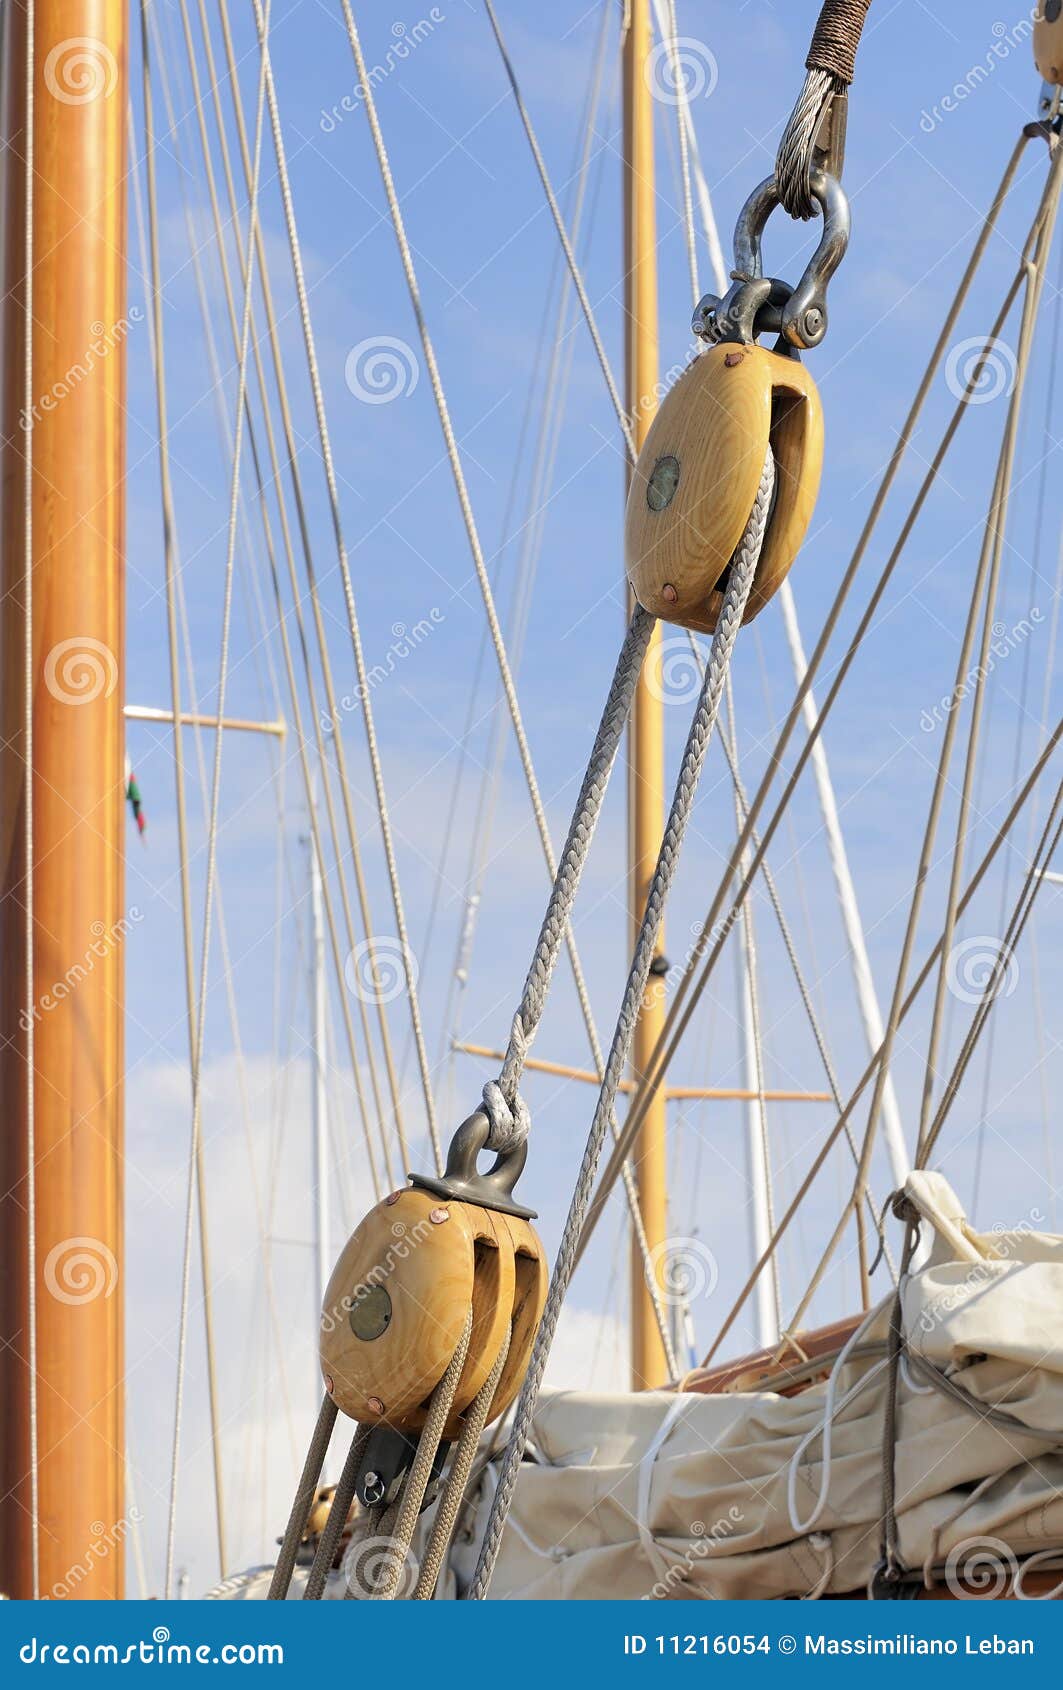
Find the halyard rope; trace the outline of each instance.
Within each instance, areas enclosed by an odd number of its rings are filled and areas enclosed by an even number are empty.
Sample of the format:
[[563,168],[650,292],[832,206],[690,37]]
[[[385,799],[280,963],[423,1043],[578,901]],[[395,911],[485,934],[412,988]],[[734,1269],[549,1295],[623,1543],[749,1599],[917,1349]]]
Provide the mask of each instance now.
[[642,922],[593,1120],[569,1210],[531,1363],[516,1406],[513,1428],[502,1459],[498,1483],[470,1593],[472,1599],[484,1599],[490,1583],[554,1334],[575,1263],[575,1253],[609,1119],[629,1053],[653,958],[656,939],[674,877],[700,774],[722,697],[725,677],[762,547],[775,477],[773,458],[769,448],[754,507],[732,564],[699,701],[690,730]]
[[655,617],[638,605],[623,644],[559,864],[519,1007],[513,1019],[509,1043],[498,1082],[484,1087],[484,1106],[491,1123],[488,1147],[502,1153],[527,1138],[530,1121],[518,1089],[527,1054],[544,1009],[550,985],[617,752],[624,731]]
[[[342,13],[365,102],[366,113],[431,385],[497,662],[543,853],[552,881],[556,874],[556,859],[504,638],[498,616],[439,367],[424,310],[411,249],[351,1],[341,0]],[[628,1168],[623,1175],[636,1240],[643,1258],[647,1287],[670,1368],[674,1368],[673,1347],[641,1221],[633,1177]],[[565,936],[581,1011],[589,1038],[597,1072],[602,1073],[602,1055],[578,950],[570,930]],[[591,309],[570,241],[565,252],[586,315]],[[539,154],[540,173],[545,179],[545,167]],[[609,1123],[616,1136],[615,1117]],[[628,451],[633,449],[627,429]]]

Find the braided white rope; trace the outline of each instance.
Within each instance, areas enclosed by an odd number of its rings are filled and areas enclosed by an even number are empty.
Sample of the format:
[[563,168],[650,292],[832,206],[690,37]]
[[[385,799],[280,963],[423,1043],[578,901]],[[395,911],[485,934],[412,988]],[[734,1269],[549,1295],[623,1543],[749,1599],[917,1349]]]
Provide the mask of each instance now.
[[519,1007],[513,1019],[508,1047],[499,1079],[484,1087],[483,1104],[491,1124],[488,1146],[498,1152],[510,1149],[527,1137],[530,1119],[517,1090],[526,1059],[545,1006],[550,983],[563,944],[571,912],[619,746],[628,718],[655,617],[639,605],[634,613],[620,653],[555,878]]
[[515,1410],[513,1428],[501,1461],[499,1479],[469,1597],[474,1600],[485,1598],[497,1557],[553,1338],[575,1264],[576,1251],[608,1123],[629,1053],[649,974],[655,946],[712,731],[717,718],[727,670],[762,547],[775,477],[773,458],[769,448],[753,511],[734,559],[710,653],[698,706],[689,732],[682,763],[606,1065],[603,1081],[560,1245],[545,1308],[528,1371]]

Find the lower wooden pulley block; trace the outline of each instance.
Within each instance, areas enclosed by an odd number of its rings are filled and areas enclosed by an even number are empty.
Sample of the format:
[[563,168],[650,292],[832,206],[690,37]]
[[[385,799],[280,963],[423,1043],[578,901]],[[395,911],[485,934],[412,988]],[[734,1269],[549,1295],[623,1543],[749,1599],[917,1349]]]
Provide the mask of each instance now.
[[744,617],[750,621],[778,590],[802,544],[818,493],[823,457],[823,414],[815,382],[800,361],[754,344],[721,343],[699,354],[666,396],[648,433],[632,478],[626,510],[625,543],[627,576],[637,601],[663,620],[698,631],[713,632],[722,606],[728,568],[745,530],[756,499],[769,442],[775,458],[776,485],[765,537]]
[[523,1219],[413,1188],[394,1193],[370,1212],[346,1244],[327,1287],[321,1318],[320,1359],[326,1389],[343,1412],[363,1424],[385,1424],[405,1433],[422,1428],[431,1395],[455,1355],[471,1305],[473,1321],[469,1347],[444,1437],[457,1437],[462,1417],[490,1374],[510,1329],[510,1350],[494,1396],[490,1420],[504,1412],[520,1388],[545,1301],[548,1274],[541,1244],[531,1225]]
[[1036,67],[1045,82],[1053,86],[1063,86],[1063,0],[1041,0],[1034,18],[1033,44]]

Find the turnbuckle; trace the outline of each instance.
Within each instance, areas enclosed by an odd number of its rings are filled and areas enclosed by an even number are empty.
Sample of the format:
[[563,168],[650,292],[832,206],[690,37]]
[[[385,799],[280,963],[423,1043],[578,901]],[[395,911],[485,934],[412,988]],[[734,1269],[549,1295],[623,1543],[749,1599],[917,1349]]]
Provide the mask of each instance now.
[[774,175],[760,184],[748,198],[736,223],[731,287],[723,297],[706,293],[694,311],[692,322],[693,334],[710,343],[753,344],[761,333],[778,333],[796,350],[810,349],[820,344],[827,330],[827,288],[847,249],[851,226],[848,200],[839,182],[819,167],[811,172],[810,189],[821,209],[823,222],[820,241],[796,287],[763,274],[762,235],[770,214],[781,201]]

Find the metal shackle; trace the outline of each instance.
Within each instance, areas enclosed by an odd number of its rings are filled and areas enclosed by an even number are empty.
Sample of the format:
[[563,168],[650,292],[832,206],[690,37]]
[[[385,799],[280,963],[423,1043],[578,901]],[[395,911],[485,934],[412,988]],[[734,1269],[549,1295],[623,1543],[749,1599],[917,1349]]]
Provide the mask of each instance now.
[[839,182],[820,168],[811,171],[810,189],[822,212],[823,226],[819,243],[795,288],[763,274],[762,239],[767,220],[781,200],[775,176],[766,179],[750,194],[737,220],[734,239],[733,285],[722,298],[709,294],[700,301],[691,320],[694,333],[703,339],[751,344],[759,333],[778,332],[796,349],[809,349],[821,343],[827,328],[826,290],[847,249],[851,226],[848,200]]

